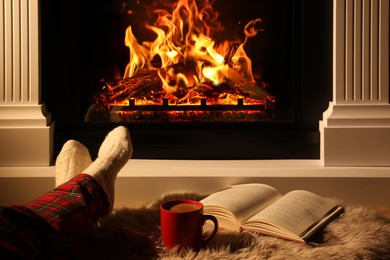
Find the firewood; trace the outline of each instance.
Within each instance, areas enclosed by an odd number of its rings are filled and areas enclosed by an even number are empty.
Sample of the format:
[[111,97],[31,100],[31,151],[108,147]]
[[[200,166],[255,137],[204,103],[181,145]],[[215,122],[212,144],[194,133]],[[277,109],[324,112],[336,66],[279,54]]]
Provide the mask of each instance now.
[[261,87],[255,83],[249,80],[240,74],[240,73],[233,69],[229,67],[228,72],[228,84],[240,90],[241,93],[245,96],[259,100],[267,98],[269,95],[269,93]]
[[[140,73],[132,77],[123,79],[119,79],[108,81],[103,81],[103,87],[96,96],[96,100],[98,104],[109,106],[114,103],[118,103],[125,100],[142,97],[153,99],[155,97],[163,97],[167,95],[162,86],[162,82],[156,70],[145,70]],[[261,100],[266,98],[270,95],[261,87],[247,79],[238,72],[229,67],[227,82],[219,85],[215,86],[210,82],[204,82],[192,87],[188,87],[181,84],[177,87],[176,92],[169,94],[169,97],[178,100],[183,100],[188,99],[192,96],[197,96],[193,93],[198,93],[198,96],[214,98],[223,93],[230,94],[234,94]],[[184,73],[189,79],[195,72],[194,63],[181,63],[169,68],[177,72]],[[164,76],[167,70],[160,68],[160,73]]]

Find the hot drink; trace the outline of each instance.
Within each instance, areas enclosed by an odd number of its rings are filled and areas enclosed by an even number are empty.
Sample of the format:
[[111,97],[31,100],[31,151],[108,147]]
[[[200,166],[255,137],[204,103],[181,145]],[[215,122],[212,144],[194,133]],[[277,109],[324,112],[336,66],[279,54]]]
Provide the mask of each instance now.
[[197,204],[187,203],[180,203],[175,205],[170,208],[170,211],[175,212],[189,212],[194,211],[199,209],[199,206],[195,205]]
[[[218,221],[214,216],[203,214],[203,204],[194,200],[174,200],[163,203],[160,208],[161,226],[162,241],[166,249],[171,250],[175,245],[180,249],[188,248],[193,249],[197,249],[201,246],[206,245],[215,235],[218,229]],[[206,237],[203,236],[203,226],[207,220],[214,223],[214,230]]]

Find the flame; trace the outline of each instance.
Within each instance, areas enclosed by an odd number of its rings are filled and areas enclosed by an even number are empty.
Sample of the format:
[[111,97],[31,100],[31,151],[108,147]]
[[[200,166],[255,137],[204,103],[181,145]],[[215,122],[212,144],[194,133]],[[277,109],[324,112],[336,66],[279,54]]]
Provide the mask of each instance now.
[[[190,88],[198,86],[203,83],[208,82],[216,86],[226,83],[229,78],[229,71],[233,69],[249,81],[254,83],[251,61],[245,52],[244,47],[248,38],[256,35],[258,30],[257,26],[262,20],[257,19],[248,23],[244,31],[246,37],[244,41],[237,46],[237,42],[226,40],[220,43],[213,40],[213,33],[222,31],[223,27],[218,23],[219,13],[214,11],[210,0],[203,0],[197,5],[197,0],[180,0],[172,4],[172,10],[160,8],[152,11],[157,17],[153,25],[146,24],[145,28],[157,35],[153,41],[145,41],[140,44],[133,33],[131,25],[126,29],[125,44],[130,50],[130,58],[124,74],[124,78],[132,77],[144,70],[157,71],[158,75],[162,82],[162,86],[167,94],[172,94],[180,87]],[[160,61],[157,66],[153,63],[156,59]]]
[[[221,39],[221,35],[225,35],[224,28],[219,21],[219,13],[213,10],[211,0],[153,0],[144,2],[151,3],[151,6],[142,5],[147,11],[146,16],[154,20],[145,24],[142,33],[152,33],[152,40],[139,41],[133,32],[141,32],[138,27],[128,26],[125,32],[125,44],[129,49],[129,60],[122,79],[116,79],[108,82],[103,80],[101,91],[95,96],[95,103],[105,111],[109,111],[111,120],[120,121],[142,122],[155,120],[160,121],[246,121],[269,120],[268,108],[272,108],[276,98],[267,93],[268,84],[263,81],[254,78],[252,70],[252,61],[244,50],[249,38],[256,36],[261,29],[261,19],[255,19],[247,23],[243,29],[243,39]],[[135,15],[137,11],[125,10],[128,15]],[[141,5],[141,1],[137,0],[137,4]]]

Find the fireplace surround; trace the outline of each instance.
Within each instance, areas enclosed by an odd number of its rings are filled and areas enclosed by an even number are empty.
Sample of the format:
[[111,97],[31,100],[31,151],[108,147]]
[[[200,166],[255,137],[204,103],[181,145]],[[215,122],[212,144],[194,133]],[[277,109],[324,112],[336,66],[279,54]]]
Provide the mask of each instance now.
[[[172,177],[173,184],[169,187],[201,187],[204,191],[213,190],[233,182],[252,180],[265,180],[278,183],[288,189],[292,186],[302,184],[298,179],[302,177],[312,185],[319,188],[326,183],[337,183],[351,186],[350,199],[359,192],[362,183],[370,184],[367,190],[381,196],[387,192],[387,188],[381,186],[388,182],[390,162],[390,116],[389,91],[389,2],[384,0],[363,1],[359,0],[333,0],[333,76],[332,89],[333,95],[318,127],[320,138],[320,158],[313,160],[231,160],[186,160],[182,161],[170,160],[136,160],[125,167],[121,174],[127,178],[135,170],[138,177],[142,176],[142,185],[148,182],[152,185],[156,181],[165,176]],[[53,172],[55,121],[51,120],[51,115],[41,100],[39,6],[39,0],[0,0],[0,12],[2,16],[0,30],[1,72],[0,113],[0,167],[4,185],[10,182],[17,186],[26,182],[40,186],[32,190],[36,193],[50,185]],[[123,180],[118,187],[124,189],[127,181]],[[194,179],[200,181],[191,184]],[[168,166],[175,162],[175,167]],[[148,177],[155,177],[154,182]],[[1,196],[9,196],[8,192]],[[244,174],[240,169],[247,170]]]
[[[265,0],[266,11],[249,1],[232,2],[232,7],[237,6],[241,8],[246,5],[246,9],[233,14],[233,8],[221,10],[221,19],[227,15],[233,16],[231,23],[264,16],[264,32],[254,37],[257,48],[252,48],[254,69],[263,68],[262,73],[278,96],[276,117],[269,120],[250,122],[204,122],[174,123],[138,122],[134,123],[120,122],[131,129],[135,143],[134,158],[141,159],[314,159],[320,158],[318,122],[331,97],[331,56],[325,53],[331,53],[331,20],[332,6],[330,2],[324,0],[320,6],[305,4],[305,18],[315,23],[306,22],[302,27],[302,1],[283,0],[277,4],[271,0]],[[88,143],[91,135],[100,140],[103,134],[116,123],[84,122],[84,116],[91,103],[88,99],[98,85],[100,78],[109,81],[119,69],[117,63],[123,63],[121,74],[128,57],[127,48],[123,42],[125,28],[121,12],[121,1],[116,1],[97,1],[92,11],[90,1],[63,1],[62,13],[78,18],[70,24],[62,25],[62,18],[49,11],[61,7],[61,1],[49,2],[42,6],[44,15],[42,19],[43,33],[43,78],[42,96],[56,124],[54,154],[58,152],[63,142],[71,136]],[[316,39],[316,47],[324,51],[319,53],[316,59],[312,57],[316,50],[311,46],[315,42],[306,33],[302,35],[303,30],[313,32],[309,34]],[[59,58],[64,62],[60,72],[52,65]],[[259,14],[252,11],[250,16],[242,18],[247,10],[260,9]],[[301,50],[303,40],[307,50],[304,57]],[[93,39],[95,35],[103,36],[97,43]],[[322,11],[320,17],[314,17],[312,13]],[[302,71],[311,77],[301,78]],[[59,80],[51,75],[58,74]],[[267,49],[267,55],[261,48]],[[59,47],[63,54],[58,54]],[[56,42],[63,43],[57,47]],[[95,147],[92,141],[90,146]]]

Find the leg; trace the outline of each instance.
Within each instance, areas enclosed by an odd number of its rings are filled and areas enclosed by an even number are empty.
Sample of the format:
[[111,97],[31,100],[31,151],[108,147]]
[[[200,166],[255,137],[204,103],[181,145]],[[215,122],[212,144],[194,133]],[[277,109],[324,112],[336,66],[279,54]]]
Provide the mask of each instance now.
[[109,132],[99,149],[97,158],[92,164],[83,171],[83,173],[90,174],[96,179],[107,195],[110,205],[107,214],[111,211],[114,204],[114,188],[116,177],[120,170],[131,157],[133,149],[128,130],[124,126],[120,126]]
[[81,172],[89,166],[92,162],[92,160],[88,150],[86,147],[77,141],[73,140],[68,140],[63,146],[56,160],[55,167],[55,185],[56,187],[64,183],[69,180],[77,174]]
[[[77,158],[66,158],[65,153],[72,156],[84,154],[82,144],[76,144],[70,151],[66,145],[59,155],[62,166],[58,167],[65,169],[65,174],[56,170],[56,184],[61,179],[66,182],[41,197],[25,205],[13,205],[0,208],[0,255],[12,254],[17,257],[25,255],[32,256],[40,254],[51,246],[54,240],[60,239],[91,225],[100,217],[109,213],[113,206],[114,200],[114,185],[117,174],[132,155],[132,147],[130,137],[126,127],[117,127],[107,135],[99,150],[98,158],[88,166],[84,173],[73,176],[77,168],[87,166],[83,163],[77,164]],[[87,158],[80,161],[87,162]],[[67,164],[63,162],[72,162]],[[74,167],[70,165],[79,165]]]
[[12,205],[0,208],[0,255],[32,257],[33,256],[37,257],[52,247],[56,240],[71,236],[85,228],[90,227],[110,206],[105,193],[94,178],[90,175],[86,174],[78,174],[69,181],[57,187],[53,190],[25,205]]

